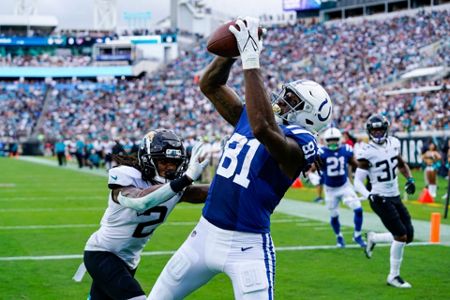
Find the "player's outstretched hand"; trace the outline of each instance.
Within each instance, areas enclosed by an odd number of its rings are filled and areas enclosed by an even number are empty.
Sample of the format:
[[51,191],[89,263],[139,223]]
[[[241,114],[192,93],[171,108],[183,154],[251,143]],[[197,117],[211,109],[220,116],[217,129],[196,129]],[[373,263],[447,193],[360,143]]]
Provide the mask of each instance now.
[[384,197],[377,194],[370,194],[368,197],[369,200],[374,203],[383,203],[385,202],[385,198]]
[[230,25],[229,30],[233,33],[236,38],[244,70],[247,69],[256,69],[260,67],[259,59],[260,53],[262,50],[262,38],[260,39],[258,35],[259,21],[257,18],[250,17],[246,17],[243,19],[239,19],[236,21],[236,25]]
[[410,177],[411,178],[408,178],[406,183],[405,184],[405,190],[407,194],[414,194],[416,189],[415,185],[415,181],[414,178]]
[[203,150],[204,143],[199,142],[194,145],[194,146],[192,150],[191,157],[189,163],[188,168],[185,173],[188,177],[194,181],[196,181],[201,175],[206,166],[207,166],[209,162],[208,158],[201,161],[201,157]]

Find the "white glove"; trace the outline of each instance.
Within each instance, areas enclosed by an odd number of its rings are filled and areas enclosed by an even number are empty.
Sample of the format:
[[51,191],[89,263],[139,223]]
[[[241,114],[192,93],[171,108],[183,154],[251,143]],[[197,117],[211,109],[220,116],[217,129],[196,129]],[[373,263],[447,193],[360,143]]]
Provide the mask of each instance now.
[[[230,25],[229,28],[230,32],[232,32],[236,38],[244,70],[249,69],[256,69],[260,68],[259,58],[262,47],[262,39],[260,40],[258,36],[259,20],[255,18],[251,17],[245,17],[244,20],[240,19],[237,20],[235,24],[239,26],[239,30],[236,26]],[[245,19],[246,25],[244,22]]]
[[203,151],[203,148],[204,144],[200,142],[199,142],[194,145],[194,146],[192,150],[191,157],[189,163],[188,168],[185,173],[188,177],[194,181],[196,181],[201,175],[203,171],[208,164],[209,163],[209,159],[204,159],[204,160],[200,162],[199,160]]

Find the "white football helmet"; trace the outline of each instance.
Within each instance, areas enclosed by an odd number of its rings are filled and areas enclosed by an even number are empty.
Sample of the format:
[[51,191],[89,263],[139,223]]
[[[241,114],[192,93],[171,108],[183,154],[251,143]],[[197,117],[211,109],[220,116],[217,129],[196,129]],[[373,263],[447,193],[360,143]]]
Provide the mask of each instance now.
[[[328,94],[322,86],[316,82],[309,80],[298,80],[284,84],[280,94],[273,99],[272,105],[277,121],[280,122],[284,121],[291,125],[299,125],[314,133],[318,133],[325,127],[328,125],[332,118],[332,103]],[[301,101],[293,108],[284,98],[287,91],[293,92]],[[290,109],[282,114],[279,104],[278,106],[279,101],[283,101]]]
[[341,142],[342,135],[340,131],[336,128],[332,127],[324,131],[323,138],[325,142],[330,150],[337,150]]

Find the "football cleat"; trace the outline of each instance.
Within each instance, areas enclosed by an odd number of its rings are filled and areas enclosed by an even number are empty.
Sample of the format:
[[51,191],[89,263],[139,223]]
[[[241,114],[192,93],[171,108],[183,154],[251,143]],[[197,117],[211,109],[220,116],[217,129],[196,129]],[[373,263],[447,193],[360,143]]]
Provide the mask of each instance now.
[[370,232],[366,233],[366,246],[364,249],[364,250],[366,257],[370,259],[372,256],[373,250],[376,244],[373,240],[372,235],[373,237],[374,232]]
[[342,236],[338,236],[337,238],[337,242],[336,246],[339,248],[345,248],[345,244],[344,239]]
[[356,237],[354,235],[353,240],[353,241],[360,245],[360,247],[365,248],[367,247],[367,245],[363,239],[361,235],[360,235]]
[[325,200],[321,197],[316,197],[313,201],[316,203],[323,203],[324,201]]
[[391,278],[388,275],[387,284],[387,285],[398,288],[410,288],[412,287],[411,284],[403,280],[400,276],[396,276]]

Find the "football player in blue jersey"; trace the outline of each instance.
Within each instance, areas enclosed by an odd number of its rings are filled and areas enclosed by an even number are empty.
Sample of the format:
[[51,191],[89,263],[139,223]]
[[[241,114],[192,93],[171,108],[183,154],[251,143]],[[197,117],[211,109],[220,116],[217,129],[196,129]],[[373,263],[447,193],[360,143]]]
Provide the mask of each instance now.
[[275,267],[275,248],[270,233],[270,217],[286,191],[302,171],[306,171],[315,162],[318,150],[314,133],[328,125],[332,115],[332,103],[326,91],[317,83],[307,80],[298,80],[286,84],[272,106],[265,87],[259,61],[262,42],[258,37],[259,20],[248,17],[235,23],[240,27],[230,26],[230,30],[236,37],[243,66],[246,101],[244,105],[238,96],[226,83],[236,58],[216,57],[204,72],[200,84],[201,89],[225,120],[236,129],[228,140],[209,190],[206,202],[199,222],[185,242],[168,262],[153,287],[148,299],[182,299],[195,290],[205,284],[218,273],[225,272],[232,281],[235,299],[256,299],[261,300],[274,298]]
[[[325,201],[331,215],[330,224],[336,236],[337,242],[337,246],[341,248],[345,248],[345,242],[342,234],[340,230],[339,212],[338,210],[341,199],[344,204],[351,208],[354,212],[354,229],[353,240],[365,249],[366,245],[361,235],[361,231],[363,220],[363,210],[360,202],[349,180],[349,165],[356,170],[357,162],[353,154],[353,150],[348,144],[342,145],[341,143],[342,133],[336,128],[328,128],[323,135],[326,146],[319,149],[319,154],[322,161],[322,177],[324,182],[325,192]],[[315,164],[311,169],[315,170]]]

